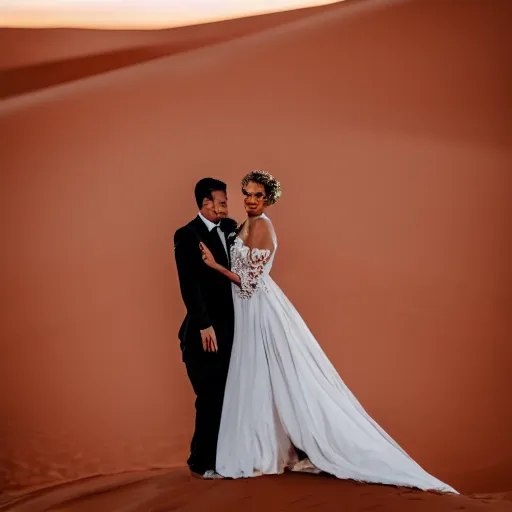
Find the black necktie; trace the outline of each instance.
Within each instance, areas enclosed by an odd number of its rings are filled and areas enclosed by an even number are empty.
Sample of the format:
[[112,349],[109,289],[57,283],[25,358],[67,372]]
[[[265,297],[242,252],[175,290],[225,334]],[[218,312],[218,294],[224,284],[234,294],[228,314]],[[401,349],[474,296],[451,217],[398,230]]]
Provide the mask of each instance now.
[[210,232],[217,246],[218,250],[220,250],[222,253],[227,262],[227,258],[228,258],[226,249],[223,244],[221,239],[221,235],[219,231],[220,227],[219,225],[215,225],[215,226]]

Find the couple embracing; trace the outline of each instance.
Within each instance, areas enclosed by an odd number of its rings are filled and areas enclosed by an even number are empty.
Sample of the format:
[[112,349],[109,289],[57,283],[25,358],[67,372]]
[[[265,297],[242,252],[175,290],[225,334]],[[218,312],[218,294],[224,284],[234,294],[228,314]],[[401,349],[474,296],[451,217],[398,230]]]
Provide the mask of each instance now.
[[242,478],[293,471],[330,474],[338,478],[456,493],[454,489],[426,472],[371,418],[344,383],[297,311],[270,275],[277,248],[277,237],[266,210],[281,198],[281,184],[266,171],[253,171],[245,176],[240,184],[247,218],[239,225],[228,217],[227,187],[223,182],[209,177],[199,181],[194,190],[199,213],[196,218],[175,233],[175,254],[181,291],[187,312],[179,333],[183,359],[196,396],[196,421],[188,465],[194,474],[203,478]]

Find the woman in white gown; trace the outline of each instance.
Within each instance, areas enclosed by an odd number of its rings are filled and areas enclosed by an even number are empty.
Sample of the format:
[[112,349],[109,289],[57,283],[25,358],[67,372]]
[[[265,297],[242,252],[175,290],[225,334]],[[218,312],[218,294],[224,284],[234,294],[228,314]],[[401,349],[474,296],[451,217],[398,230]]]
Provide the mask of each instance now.
[[[297,311],[269,275],[277,248],[277,239],[271,222],[264,212],[267,206],[275,204],[281,195],[281,185],[266,171],[254,171],[243,178],[242,185],[247,218],[236,233],[231,248],[232,271],[217,264],[208,248],[200,244],[205,263],[226,275],[233,283],[233,296],[235,316],[235,333],[225,393],[217,450],[217,472],[224,477],[239,478],[281,473],[288,468],[294,471],[324,472],[343,479],[457,493],[454,489],[426,472],[369,416],[342,380]],[[295,446],[306,453],[308,458],[298,462]]]

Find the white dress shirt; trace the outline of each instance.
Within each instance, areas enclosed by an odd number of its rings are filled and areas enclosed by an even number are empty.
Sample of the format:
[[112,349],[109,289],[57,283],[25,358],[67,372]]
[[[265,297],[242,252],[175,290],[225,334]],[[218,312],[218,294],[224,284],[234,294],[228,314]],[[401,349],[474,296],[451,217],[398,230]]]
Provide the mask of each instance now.
[[226,253],[227,256],[228,254],[227,245],[225,236],[224,232],[220,229],[220,222],[216,224],[212,222],[205,217],[203,216],[201,212],[199,212],[199,216],[206,226],[210,233],[213,229],[217,229],[219,236]]

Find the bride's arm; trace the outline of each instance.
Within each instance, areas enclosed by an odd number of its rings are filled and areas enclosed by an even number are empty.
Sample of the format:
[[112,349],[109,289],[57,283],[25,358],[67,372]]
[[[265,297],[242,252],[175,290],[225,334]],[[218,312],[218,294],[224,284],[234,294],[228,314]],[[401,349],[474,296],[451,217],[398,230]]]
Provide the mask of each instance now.
[[246,298],[250,298],[261,286],[261,279],[264,274],[266,265],[268,264],[275,249],[273,229],[270,221],[266,217],[262,217],[253,221],[249,231],[247,240],[245,244],[249,249],[248,256],[248,265],[244,266],[241,273],[241,283],[240,285],[241,291]]
[[242,288],[248,297],[258,288],[260,278],[263,274],[265,265],[267,264],[275,248],[272,229],[268,220],[262,218],[255,220],[250,229],[248,238],[245,244],[249,249],[248,257],[249,263],[245,268],[241,269],[240,275],[229,270],[216,262],[212,254],[206,246],[201,243],[200,247],[203,254],[203,260],[207,265],[223,274],[234,283]]
[[211,251],[207,248],[205,244],[201,242],[200,246],[204,263],[209,266],[213,269],[216,270],[225,276],[231,281],[236,284],[240,286],[241,281],[239,276],[218,263],[216,261]]
[[229,279],[235,284],[239,286],[241,285],[241,280],[239,276],[221,265],[217,263],[216,262],[216,266],[212,267],[213,268],[218,271]]

